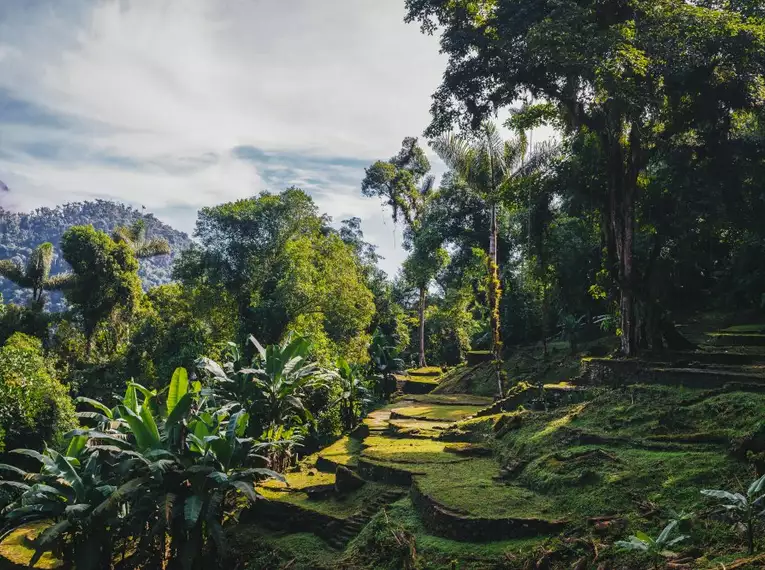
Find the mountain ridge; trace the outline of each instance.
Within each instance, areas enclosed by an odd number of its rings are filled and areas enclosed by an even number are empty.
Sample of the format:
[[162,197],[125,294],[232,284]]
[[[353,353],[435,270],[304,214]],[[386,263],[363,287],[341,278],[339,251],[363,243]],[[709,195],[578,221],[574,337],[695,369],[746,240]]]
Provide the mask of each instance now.
[[[53,275],[68,271],[68,266],[61,254],[60,243],[63,233],[70,227],[78,225],[93,225],[96,229],[111,233],[116,227],[130,225],[141,218],[146,222],[148,236],[163,237],[170,243],[172,254],[141,260],[139,274],[145,289],[171,282],[172,263],[177,255],[192,244],[191,238],[185,233],[175,229],[149,213],[145,214],[127,205],[118,202],[100,200],[67,203],[53,208],[38,208],[30,212],[14,212],[0,207],[0,259],[10,259],[23,265],[34,248],[41,243],[49,242],[53,244],[55,253],[51,271]],[[30,297],[29,293],[4,278],[0,278],[0,293],[6,303],[25,304]],[[60,293],[49,294],[47,308],[52,311],[64,310],[64,298]]]

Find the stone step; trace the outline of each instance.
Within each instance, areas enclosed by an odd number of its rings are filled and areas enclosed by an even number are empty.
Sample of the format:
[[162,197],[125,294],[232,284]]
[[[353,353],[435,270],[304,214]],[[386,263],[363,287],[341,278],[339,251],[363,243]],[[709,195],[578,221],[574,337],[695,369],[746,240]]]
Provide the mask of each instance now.
[[719,332],[715,333],[707,333],[707,336],[710,337],[711,343],[716,346],[765,346],[765,334],[757,333],[734,333]]
[[687,367],[657,366],[655,362],[650,362],[640,359],[625,359],[621,360],[603,359],[585,359],[582,364],[582,374],[578,380],[588,385],[620,385],[640,383],[670,385],[681,385],[699,388],[719,388],[729,384],[739,384],[745,389],[765,386],[765,374],[741,368],[723,366],[718,368],[713,367],[695,368]]
[[745,365],[754,365],[760,363],[765,363],[765,353],[759,354],[745,354],[732,352],[714,351],[662,351],[660,352],[651,352],[641,353],[641,359],[658,363],[665,363],[674,367],[684,367],[680,364],[687,363],[698,363],[706,365],[724,365],[728,366]]

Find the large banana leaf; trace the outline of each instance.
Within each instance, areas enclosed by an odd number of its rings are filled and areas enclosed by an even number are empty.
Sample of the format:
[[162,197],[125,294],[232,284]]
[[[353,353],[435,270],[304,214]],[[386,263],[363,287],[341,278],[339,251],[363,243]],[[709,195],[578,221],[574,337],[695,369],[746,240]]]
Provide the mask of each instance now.
[[124,406],[119,406],[119,413],[127,422],[136,440],[137,447],[141,450],[154,449],[161,447],[161,442],[157,433],[155,437],[156,425],[154,425],[154,431],[145,425],[143,417],[132,410]]
[[167,400],[167,415],[169,417],[181,398],[187,394],[189,385],[188,374],[185,368],[177,368],[174,373],[171,380]]

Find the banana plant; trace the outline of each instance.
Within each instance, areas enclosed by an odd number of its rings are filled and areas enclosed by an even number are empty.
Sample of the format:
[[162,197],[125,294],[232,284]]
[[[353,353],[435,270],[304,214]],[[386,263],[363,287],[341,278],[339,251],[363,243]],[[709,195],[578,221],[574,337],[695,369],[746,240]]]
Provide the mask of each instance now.
[[702,495],[718,500],[721,504],[721,509],[737,522],[745,526],[747,534],[748,551],[750,555],[754,553],[755,543],[754,537],[756,524],[765,514],[765,475],[750,483],[745,496],[741,493],[735,493],[723,490],[713,490],[705,489],[701,491]]
[[358,425],[364,406],[371,401],[369,397],[370,393],[365,384],[362,368],[358,365],[349,364],[345,359],[339,358],[336,363],[340,394],[333,405],[339,405],[344,429],[350,431]]
[[405,363],[400,357],[400,352],[389,337],[377,329],[373,335],[368,351],[370,358],[370,374],[377,382],[376,384],[379,395],[386,399],[395,391],[396,384],[395,373],[402,372],[405,368]]
[[48,447],[42,454],[25,448],[10,452],[39,462],[43,468],[38,472],[27,472],[15,466],[4,464],[0,466],[1,471],[15,475],[14,480],[0,480],[0,485],[16,488],[22,491],[18,499],[3,511],[7,526],[0,539],[16,529],[31,523],[46,521],[54,521],[33,541],[34,553],[28,564],[32,567],[46,551],[52,551],[62,557],[64,562],[83,570],[97,570],[111,565],[114,540],[118,534],[115,529],[119,522],[116,516],[118,497],[126,497],[137,487],[133,480],[118,487],[104,475],[102,457],[98,451],[81,455],[85,444],[80,436],[75,436],[67,451],[81,457],[65,456]]
[[163,567],[198,570],[227,555],[222,525],[226,510],[241,495],[253,502],[261,498],[253,483],[262,479],[282,476],[268,469],[251,466],[264,445],[245,437],[250,419],[246,412],[213,407],[201,394],[200,385],[189,382],[186,370],[178,369],[170,382],[164,407],[157,404],[157,392],[131,382],[121,403],[112,409],[94,400],[90,403],[107,421],[100,424],[104,430],[84,429],[73,431],[65,454],[47,448],[44,455],[28,449],[13,452],[37,460],[43,468],[36,474],[12,465],[0,465],[0,471],[11,474],[10,480],[0,480],[0,485],[17,490],[21,494],[4,512],[8,532],[32,522],[53,521],[35,541],[34,564],[46,550],[58,553],[71,566],[86,570],[108,568],[118,557],[122,568]]
[[260,420],[260,428],[271,425],[282,425],[290,427],[312,421],[313,417],[304,404],[308,389],[327,385],[334,374],[309,360],[311,343],[303,337],[287,338],[281,345],[270,345],[265,348],[251,335],[248,340],[255,346],[257,353],[250,367],[235,370],[233,365],[221,366],[212,360],[204,358],[200,360],[200,367],[207,371],[213,382],[213,393],[220,403],[241,405],[242,409]]
[[671,537],[678,525],[678,520],[672,520],[664,528],[656,539],[651,537],[645,533],[638,531],[635,535],[631,536],[625,541],[616,541],[615,546],[628,550],[642,552],[648,555],[652,560],[654,569],[658,569],[663,559],[675,555],[669,549],[688,538],[685,534],[672,538]]
[[99,429],[103,429],[112,427],[116,428],[125,421],[120,414],[120,407],[126,408],[136,413],[140,413],[141,405],[138,393],[144,395],[144,402],[157,396],[157,390],[150,390],[143,386],[132,381],[128,381],[125,393],[121,400],[120,405],[110,408],[101,402],[91,398],[85,397],[79,397],[74,401],[89,406],[92,410],[81,411],[77,413],[79,419],[84,420],[93,421]]
[[205,555],[210,553],[209,544],[214,545],[215,556],[225,558],[229,552],[222,526],[226,505],[231,504],[236,497],[242,495],[253,503],[261,498],[252,482],[269,478],[284,479],[281,475],[269,469],[249,467],[255,451],[263,447],[244,436],[248,428],[249,414],[241,410],[232,415],[204,413],[190,422],[186,449],[182,459],[183,467],[176,478],[185,483],[179,487],[173,488],[162,497],[161,504],[172,502],[173,506],[167,529],[171,537],[171,549],[177,566],[186,570],[191,570],[209,565],[210,560],[205,560]]

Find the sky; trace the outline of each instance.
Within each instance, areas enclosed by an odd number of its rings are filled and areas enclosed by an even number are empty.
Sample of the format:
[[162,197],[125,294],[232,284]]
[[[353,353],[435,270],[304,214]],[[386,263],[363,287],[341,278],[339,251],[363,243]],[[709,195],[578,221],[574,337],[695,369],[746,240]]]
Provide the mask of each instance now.
[[[0,0],[0,178],[12,191],[0,193],[0,206],[18,211],[96,198],[117,200],[147,210],[178,229],[192,233],[198,208],[297,185],[307,191],[336,224],[352,215],[362,219],[363,232],[385,258],[380,265],[392,275],[402,260],[401,237],[378,199],[362,197],[360,188],[365,166],[396,154],[405,136],[419,136],[429,122],[430,97],[439,84],[446,64],[435,37],[423,36],[416,24],[404,24],[404,0]],[[435,174],[443,173],[444,166],[433,156]]]

